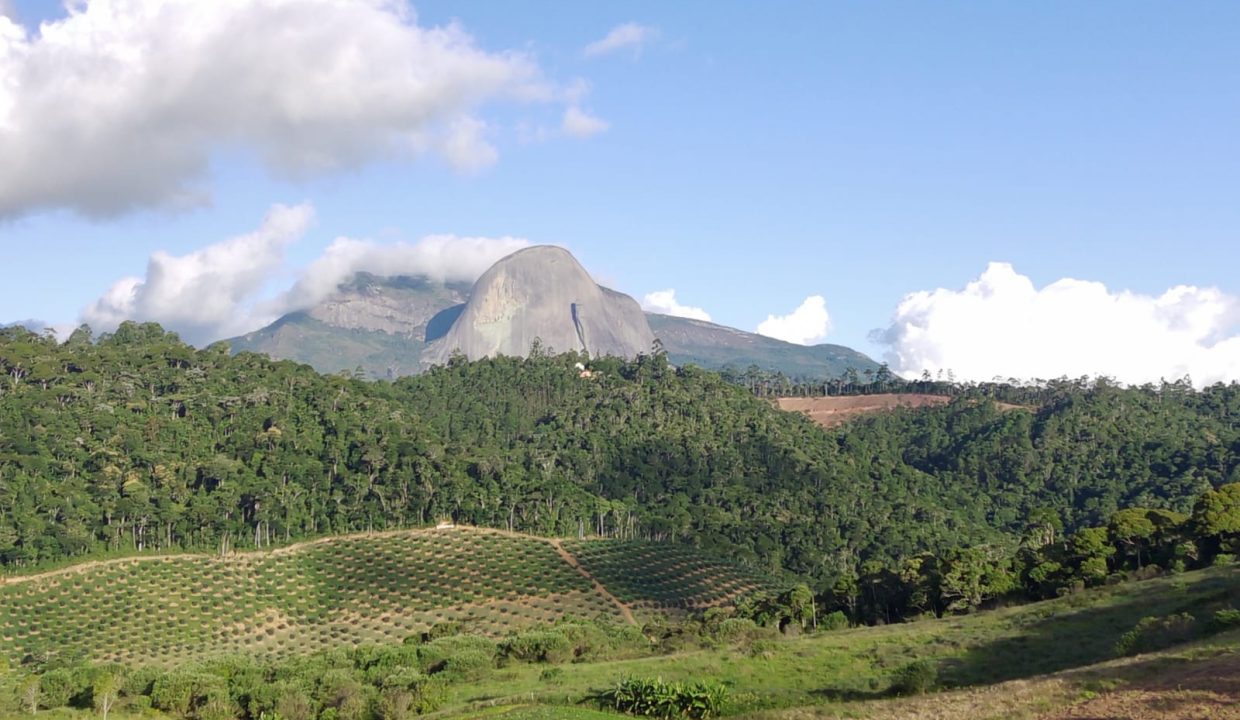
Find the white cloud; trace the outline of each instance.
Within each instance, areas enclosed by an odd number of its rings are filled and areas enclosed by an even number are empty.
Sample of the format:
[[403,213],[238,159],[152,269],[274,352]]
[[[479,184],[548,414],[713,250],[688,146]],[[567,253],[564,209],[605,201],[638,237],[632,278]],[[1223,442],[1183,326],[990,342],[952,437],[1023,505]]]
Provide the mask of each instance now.
[[381,277],[406,276],[423,276],[436,281],[474,281],[499,259],[531,244],[525,239],[509,237],[460,237],[453,235],[431,235],[413,243],[378,244],[372,241],[343,238],[336,239],[321,256],[304,270],[295,285],[272,304],[272,313],[279,314],[309,308],[327,298],[339,285],[359,272],[367,272]]
[[304,204],[293,207],[273,205],[257,231],[225,240],[180,257],[161,251],[151,255],[144,278],[128,277],[117,282],[99,299],[82,311],[82,319],[98,331],[109,331],[125,320],[154,321],[180,333],[187,342],[201,344],[251,330],[270,321],[274,317],[255,317],[251,305],[271,276],[283,264],[286,247],[301,238],[312,221],[314,214],[312,207]]
[[758,334],[797,344],[808,345],[820,342],[827,336],[830,328],[830,318],[824,297],[820,295],[808,296],[803,303],[790,314],[781,316],[771,315],[756,328]]
[[67,3],[69,16],[31,31],[0,18],[0,204],[0,217],[65,207],[88,216],[105,217],[140,208],[184,206],[208,201],[211,152],[222,145],[253,151],[274,175],[294,179],[358,167],[374,159],[411,158],[436,152],[461,171],[473,171],[493,163],[498,155],[477,112],[493,102],[565,102],[569,94],[546,83],[533,59],[518,52],[484,52],[460,26],[422,27],[405,0],[93,0]]
[[634,22],[628,22],[615,27],[603,38],[586,46],[583,53],[588,57],[596,57],[609,54],[627,48],[632,48],[635,53],[639,53],[643,46],[658,37],[658,30],[652,27],[644,26]]
[[570,106],[565,111],[562,122],[562,131],[573,137],[584,138],[589,137],[607,130],[609,126],[607,122],[597,117],[588,114],[576,106]]
[[1104,375],[1129,384],[1178,379],[1188,373],[1199,386],[1219,381],[1240,380],[1240,299],[1215,289],[1178,285],[1155,297],[1123,291],[1113,292],[1101,283],[1064,278],[1040,289],[1006,263],[991,263],[983,274],[960,291],[942,289],[912,293],[901,300],[890,326],[876,337],[892,348],[886,358],[895,371],[911,376],[927,370],[951,369],[959,379],[988,380],[996,376],[1026,379]]
[[646,294],[641,304],[644,310],[656,313],[705,321],[710,321],[711,317],[703,308],[683,305],[675,299],[675,289],[667,289],[653,292]]

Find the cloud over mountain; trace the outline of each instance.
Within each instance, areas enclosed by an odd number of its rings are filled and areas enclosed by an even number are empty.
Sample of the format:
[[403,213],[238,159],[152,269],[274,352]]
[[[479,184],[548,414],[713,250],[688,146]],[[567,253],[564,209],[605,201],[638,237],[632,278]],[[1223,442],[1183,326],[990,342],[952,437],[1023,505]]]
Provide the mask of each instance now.
[[194,0],[95,0],[68,3],[69,16],[31,31],[0,17],[0,202],[0,217],[12,217],[43,209],[66,208],[88,216],[107,217],[139,208],[192,206],[210,200],[210,154],[221,146],[254,152],[273,175],[301,178],[360,166],[378,158],[414,158],[434,153],[462,172],[493,164],[498,156],[478,111],[495,102],[562,102],[565,94],[544,80],[535,61],[521,52],[485,52],[460,26],[423,27],[405,0],[264,0],[205,2]]
[[707,321],[711,321],[711,316],[702,308],[680,304],[676,298],[674,288],[647,293],[641,303],[642,308],[647,311],[667,315]]
[[347,238],[337,238],[321,256],[306,268],[294,286],[277,300],[274,310],[278,314],[312,307],[327,297],[342,283],[361,271],[384,277],[405,275],[424,276],[437,281],[474,281],[501,258],[530,245],[529,241],[519,238],[460,237],[453,235],[431,235],[413,243],[380,244],[372,241]]
[[178,332],[189,342],[201,344],[252,329],[250,304],[284,260],[286,248],[302,236],[313,219],[313,210],[309,205],[289,206],[277,205],[272,207],[257,230],[213,244],[183,256],[176,256],[160,251],[151,256],[144,277],[126,277],[117,282],[100,298],[83,310],[81,319],[101,331],[111,330],[125,320],[154,321]]
[[[275,204],[255,231],[217,242],[182,256],[157,251],[149,259],[145,275],[123,278],[81,312],[81,319],[98,331],[110,331],[126,320],[157,322],[194,344],[201,345],[255,330],[292,311],[306,309],[320,302],[359,271],[386,277],[401,275],[424,276],[437,281],[473,281],[499,259],[529,245],[525,239],[506,237],[497,238],[432,235],[415,242],[384,243],[339,237],[315,260],[301,270],[287,266],[286,250],[304,237],[314,218],[314,209],[308,204],[291,207]],[[292,287],[271,298],[272,279],[294,273],[299,277]]]
[[756,328],[758,334],[796,344],[807,345],[818,343],[825,339],[830,329],[830,318],[824,297],[820,295],[808,296],[803,303],[790,313],[782,316],[770,315]]
[[1189,374],[1197,385],[1240,379],[1240,299],[1215,289],[1178,285],[1155,297],[1124,291],[1113,291],[1100,283],[1063,278],[1040,289],[1007,263],[993,263],[976,279],[960,290],[940,289],[909,294],[899,303],[890,326],[875,336],[891,348],[885,357],[895,371],[908,375],[948,368],[960,379],[989,380],[996,376],[1024,379],[1105,375],[1130,384],[1177,379]]

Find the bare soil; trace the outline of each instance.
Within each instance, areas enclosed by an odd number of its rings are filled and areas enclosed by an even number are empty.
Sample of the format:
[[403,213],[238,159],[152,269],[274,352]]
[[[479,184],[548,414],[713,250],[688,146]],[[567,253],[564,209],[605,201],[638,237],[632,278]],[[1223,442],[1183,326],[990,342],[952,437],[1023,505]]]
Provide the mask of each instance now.
[[947,396],[905,393],[853,396],[811,397],[786,397],[777,399],[777,405],[782,410],[807,414],[814,422],[824,427],[835,427],[857,416],[887,411],[899,407],[915,408],[948,404],[953,399]]

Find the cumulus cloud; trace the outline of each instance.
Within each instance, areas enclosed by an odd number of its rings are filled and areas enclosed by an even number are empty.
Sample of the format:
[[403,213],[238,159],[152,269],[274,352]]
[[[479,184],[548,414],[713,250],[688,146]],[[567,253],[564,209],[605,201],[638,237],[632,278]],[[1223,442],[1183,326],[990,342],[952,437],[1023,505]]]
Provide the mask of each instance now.
[[710,321],[711,317],[703,308],[683,305],[676,300],[674,288],[649,293],[645,295],[641,304],[644,310],[656,313],[705,321]]
[[475,280],[499,259],[529,245],[529,240],[511,237],[460,237],[453,235],[431,235],[413,243],[380,244],[372,241],[343,238],[336,239],[321,256],[307,267],[293,287],[275,301],[272,312],[280,314],[311,307],[328,297],[341,284],[359,272],[367,272],[381,277],[420,276],[442,282]]
[[0,204],[0,218],[44,209],[67,208],[89,216],[105,217],[136,209],[200,204],[210,199],[208,176],[212,150],[225,145],[253,151],[273,175],[294,179],[358,167],[377,158],[413,158],[434,152],[462,171],[473,171],[493,163],[498,155],[477,112],[494,102],[566,102],[564,93],[544,80],[536,63],[524,53],[483,51],[460,26],[422,27],[406,0],[220,0],[93,0],[67,3],[68,17],[30,30],[0,18]]
[[562,122],[562,131],[573,137],[584,138],[589,137],[607,130],[609,126],[607,122],[595,116],[590,115],[576,106],[570,106],[565,111]]
[[291,288],[272,297],[268,289],[272,279],[295,271],[286,264],[286,249],[303,237],[315,214],[310,205],[290,207],[275,205],[256,231],[219,242],[179,257],[160,251],[151,256],[144,277],[123,277],[83,311],[80,318],[98,331],[110,331],[126,320],[158,322],[197,346],[249,332],[271,323],[285,313],[309,308],[320,302],[360,271],[383,277],[420,276],[441,282],[474,280],[499,259],[531,244],[526,239],[431,235],[416,242],[384,243],[339,237],[319,257],[297,273],[298,279]]
[[630,22],[616,26],[605,37],[586,46],[584,50],[585,57],[596,57],[610,54],[625,49],[631,49],[637,54],[649,42],[655,39],[658,35],[658,30],[652,27],[644,26],[634,22]]
[[275,318],[254,316],[251,305],[271,276],[283,263],[286,248],[303,236],[313,219],[313,208],[305,204],[292,207],[277,205],[272,207],[257,230],[251,233],[231,238],[182,256],[175,256],[162,251],[154,253],[149,260],[145,277],[124,277],[82,312],[82,319],[97,330],[110,331],[125,320],[154,321],[180,333],[187,342],[200,344],[248,331]]
[[1064,278],[1040,289],[1007,263],[991,263],[983,274],[960,290],[942,289],[912,293],[900,301],[890,326],[876,336],[891,348],[886,357],[893,370],[911,376],[926,370],[952,370],[960,379],[989,380],[996,376],[1026,379],[1104,375],[1126,383],[1156,382],[1189,376],[1200,386],[1219,381],[1240,380],[1240,299],[1215,289],[1178,285],[1155,297],[1124,291],[1111,291],[1101,283]]
[[797,344],[808,345],[820,342],[827,336],[830,328],[830,318],[824,297],[820,295],[806,297],[804,302],[791,313],[783,316],[771,315],[756,328],[758,334]]

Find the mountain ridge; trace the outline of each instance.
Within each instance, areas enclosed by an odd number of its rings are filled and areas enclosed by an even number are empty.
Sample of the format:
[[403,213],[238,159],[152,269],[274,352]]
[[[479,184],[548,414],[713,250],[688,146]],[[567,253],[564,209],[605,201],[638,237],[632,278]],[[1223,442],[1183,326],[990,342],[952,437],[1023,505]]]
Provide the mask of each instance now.
[[[266,327],[228,341],[235,352],[250,351],[309,364],[322,372],[363,371],[367,376],[390,379],[419,372],[446,361],[461,344],[464,327],[453,338],[448,337],[464,315],[474,291],[470,282],[442,283],[423,277],[393,276],[359,273],[314,307],[287,314]],[[560,331],[552,333],[540,330],[498,349],[497,343],[471,342],[475,357],[496,353],[525,355],[536,336],[544,347],[559,351],[588,349],[592,355],[647,353],[656,337],[674,365],[694,364],[713,371],[730,368],[741,372],[751,366],[792,377],[824,380],[840,376],[847,369],[863,372],[880,368],[873,359],[848,347],[831,344],[803,346],[709,322],[642,311],[632,297],[587,280],[598,292],[584,287],[589,275],[582,268],[574,281],[602,309],[614,308],[629,328],[628,342],[600,343],[604,352],[596,352],[584,336],[608,331],[595,312],[587,327],[581,323],[583,314],[589,321],[592,311],[575,300],[560,302]],[[519,251],[508,258],[528,253],[560,256],[581,267],[565,249],[537,246]]]

